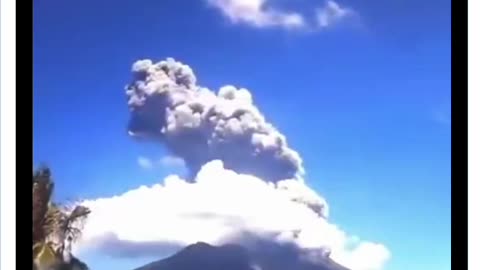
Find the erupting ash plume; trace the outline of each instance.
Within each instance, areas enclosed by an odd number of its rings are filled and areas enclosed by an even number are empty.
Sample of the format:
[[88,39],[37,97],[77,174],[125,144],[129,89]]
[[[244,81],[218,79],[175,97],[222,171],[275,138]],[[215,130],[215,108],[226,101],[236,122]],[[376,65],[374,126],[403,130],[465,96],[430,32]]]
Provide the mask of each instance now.
[[167,60],[154,63],[150,60],[140,60],[132,65],[133,80],[127,87],[128,104],[131,111],[131,120],[128,128],[131,135],[158,140],[164,143],[172,153],[184,159],[193,177],[203,165],[212,160],[222,160],[226,168],[240,173],[251,174],[268,181],[276,182],[284,179],[299,178],[304,172],[299,154],[288,146],[286,138],[271,124],[267,122],[262,114],[254,104],[250,92],[246,89],[228,85],[219,89],[218,93],[197,85],[195,75],[190,67],[169,57]]
[[143,186],[109,198],[100,198],[83,202],[92,212],[85,227],[80,249],[89,250],[94,246],[109,254],[117,256],[167,255],[199,240],[211,244],[240,244],[250,251],[257,262],[272,269],[293,270],[302,269],[305,260],[319,263],[322,257],[329,256],[336,261],[354,270],[380,270],[391,254],[383,245],[364,241],[348,235],[334,224],[328,221],[328,206],[324,199],[307,186],[303,178],[304,172],[299,154],[290,148],[285,137],[269,123],[255,105],[248,90],[225,85],[216,93],[196,84],[196,78],[190,67],[170,58],[154,64],[151,60],[137,61],[133,66],[133,80],[127,87],[128,103],[131,113],[129,128],[130,134],[140,138],[155,140],[165,145],[175,155],[184,160],[191,173],[189,180],[172,174],[158,184],[149,187]]

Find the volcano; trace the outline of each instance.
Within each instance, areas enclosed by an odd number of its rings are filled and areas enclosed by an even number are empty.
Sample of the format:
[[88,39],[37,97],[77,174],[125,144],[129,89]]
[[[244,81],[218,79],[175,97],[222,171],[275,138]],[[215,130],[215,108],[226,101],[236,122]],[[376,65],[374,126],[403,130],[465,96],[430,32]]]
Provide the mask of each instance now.
[[[316,259],[315,263],[305,259],[300,259],[287,250],[273,250],[267,251],[261,256],[253,254],[241,245],[232,245],[213,246],[202,242],[188,246],[170,257],[150,263],[134,270],[351,270],[335,262],[327,256],[322,256]],[[269,256],[264,255],[269,252]]]

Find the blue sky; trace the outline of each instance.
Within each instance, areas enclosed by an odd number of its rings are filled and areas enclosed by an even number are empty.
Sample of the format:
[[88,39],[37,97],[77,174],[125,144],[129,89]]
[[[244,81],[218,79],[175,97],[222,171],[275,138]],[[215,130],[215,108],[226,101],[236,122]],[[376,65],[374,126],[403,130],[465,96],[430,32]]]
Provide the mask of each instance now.
[[[186,1],[160,0],[130,1],[67,1],[52,0],[35,2],[34,11],[34,165],[45,161],[54,171],[57,200],[109,197],[137,187],[156,183],[176,169],[162,167],[146,170],[136,162],[142,156],[158,160],[166,153],[159,144],[135,142],[127,134],[126,127],[129,115],[123,88],[131,79],[130,68],[134,61],[144,58],[160,60],[170,56],[190,65],[194,69],[200,84],[215,90],[226,83],[250,88],[258,106],[272,123],[288,137],[289,144],[301,154],[305,163],[308,183],[328,200],[331,211],[331,219],[346,231],[385,244],[393,255],[384,269],[450,269],[450,3],[446,1],[338,1],[340,5],[354,11],[354,17],[311,32],[287,29],[281,26],[263,27],[231,22],[217,9],[208,6],[204,0]],[[312,8],[323,5],[321,1],[305,0],[299,1],[269,0],[279,8],[294,9],[311,19]],[[130,269],[144,262],[91,257],[89,264],[98,269],[121,265],[121,269]]]

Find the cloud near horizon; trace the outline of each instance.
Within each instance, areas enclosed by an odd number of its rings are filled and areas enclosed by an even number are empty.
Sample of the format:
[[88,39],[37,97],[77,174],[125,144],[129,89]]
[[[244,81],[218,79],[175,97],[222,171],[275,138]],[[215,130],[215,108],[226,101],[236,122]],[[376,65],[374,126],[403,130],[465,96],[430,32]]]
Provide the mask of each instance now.
[[268,4],[275,1],[263,0],[206,0],[209,5],[217,9],[234,24],[245,24],[254,27],[259,28],[278,27],[286,29],[312,29],[317,30],[331,26],[351,14],[353,10],[342,7],[336,2],[332,0],[326,1],[323,7],[317,7],[316,19],[313,23],[309,23],[305,15],[298,12],[292,11],[281,10]]
[[101,246],[103,252],[118,256],[137,256],[159,254],[166,251],[173,252],[187,245],[200,241],[215,244],[229,243],[234,239],[247,232],[273,244],[294,244],[304,256],[308,257],[311,252],[321,250],[327,247],[331,250],[331,257],[338,262],[355,270],[380,270],[390,256],[388,249],[379,243],[361,241],[355,236],[349,236],[337,226],[327,221],[328,209],[326,201],[304,184],[296,180],[286,180],[275,183],[268,183],[254,176],[241,174],[225,169],[221,161],[212,161],[202,167],[193,183],[172,174],[164,180],[164,184],[157,184],[150,187],[143,186],[114,197],[84,201],[83,204],[92,210],[76,252]]

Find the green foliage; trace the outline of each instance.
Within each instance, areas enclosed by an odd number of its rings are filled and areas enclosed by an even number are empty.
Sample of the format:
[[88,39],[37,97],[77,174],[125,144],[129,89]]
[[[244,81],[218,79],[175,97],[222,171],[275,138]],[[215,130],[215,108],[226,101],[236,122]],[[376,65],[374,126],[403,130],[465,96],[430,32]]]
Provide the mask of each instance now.
[[82,229],[79,222],[84,220],[91,211],[83,206],[75,206],[71,211],[66,208],[52,202],[52,198],[54,186],[50,169],[47,167],[43,166],[33,172],[32,190],[33,202],[32,208],[33,222],[32,226],[33,234],[33,270],[88,270],[87,265],[71,255],[70,250],[65,250],[69,243],[76,240],[80,235]]

